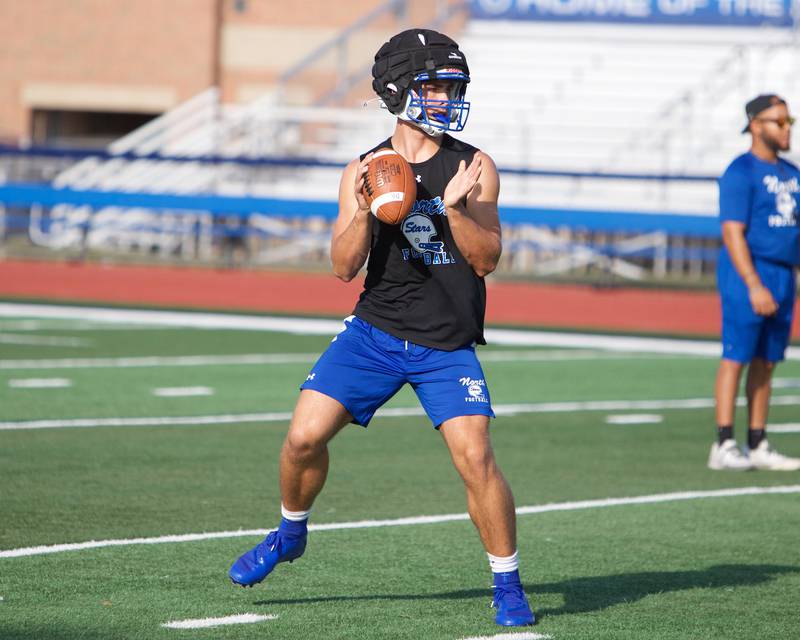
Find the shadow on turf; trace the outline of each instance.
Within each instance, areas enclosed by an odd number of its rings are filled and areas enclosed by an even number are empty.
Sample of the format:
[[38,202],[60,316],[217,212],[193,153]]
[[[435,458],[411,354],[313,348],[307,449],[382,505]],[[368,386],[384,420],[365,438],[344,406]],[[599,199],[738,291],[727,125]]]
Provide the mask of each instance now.
[[[622,603],[630,603],[651,595],[700,588],[717,588],[751,586],[768,582],[780,574],[800,572],[800,566],[731,564],[713,566],[703,570],[627,573],[618,575],[577,578],[553,583],[528,585],[526,589],[538,617],[598,611]],[[487,598],[490,593],[488,589],[473,589],[438,593],[413,595],[402,594],[338,595],[291,599],[274,599],[255,601],[254,605],[301,604],[320,602],[383,600],[409,600]],[[536,607],[536,596],[545,593],[558,593],[564,596],[564,605],[558,608],[540,609]]]
[[637,601],[649,595],[700,588],[713,589],[731,587],[751,586],[766,583],[781,574],[800,572],[799,566],[730,564],[713,566],[702,570],[629,573],[609,576],[579,578],[541,585],[533,585],[527,589],[531,596],[544,593],[561,593],[564,597],[564,605],[558,608],[538,610],[539,617],[598,611],[617,604]]

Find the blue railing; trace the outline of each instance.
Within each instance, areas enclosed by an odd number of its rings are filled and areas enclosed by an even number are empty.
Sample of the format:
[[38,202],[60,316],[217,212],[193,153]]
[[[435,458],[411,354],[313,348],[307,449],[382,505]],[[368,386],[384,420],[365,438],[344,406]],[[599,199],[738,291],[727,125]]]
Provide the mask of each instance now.
[[[143,154],[134,152],[114,153],[97,149],[65,148],[41,146],[32,146],[23,148],[0,144],[0,156],[45,157],[78,160],[93,158],[101,160],[120,159],[133,161],[138,160],[146,160],[182,163],[221,164],[238,165],[246,167],[302,167],[333,168],[344,169],[346,163],[309,157],[273,156],[248,157],[242,156],[204,155],[173,155],[157,153]],[[498,167],[498,171],[502,174],[526,176],[659,181],[716,182],[718,176],[688,174],[659,174],[569,171],[558,171],[513,167]]]
[[[334,201],[321,201],[207,194],[182,195],[138,192],[59,189],[44,185],[8,183],[0,185],[0,203],[9,208],[21,208],[36,205],[47,208],[62,204],[100,209],[105,207],[140,208],[159,210],[194,212],[201,211],[222,215],[246,218],[255,213],[273,216],[304,218],[316,217],[331,221],[338,215],[338,203]],[[719,236],[719,225],[717,217],[674,213],[652,213],[509,206],[500,206],[501,219],[508,224],[526,224],[610,232],[643,232],[662,231],[668,234],[702,238]]]

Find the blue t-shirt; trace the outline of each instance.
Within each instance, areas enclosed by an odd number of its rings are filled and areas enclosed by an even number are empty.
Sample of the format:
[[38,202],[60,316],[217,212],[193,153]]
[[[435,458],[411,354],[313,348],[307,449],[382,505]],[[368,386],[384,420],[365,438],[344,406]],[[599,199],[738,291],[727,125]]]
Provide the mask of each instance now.
[[791,265],[800,264],[800,232],[797,200],[800,196],[800,170],[793,164],[780,158],[774,163],[763,161],[748,151],[736,158],[728,167],[719,181],[719,200],[720,222],[735,221],[745,224],[745,238],[753,257]]

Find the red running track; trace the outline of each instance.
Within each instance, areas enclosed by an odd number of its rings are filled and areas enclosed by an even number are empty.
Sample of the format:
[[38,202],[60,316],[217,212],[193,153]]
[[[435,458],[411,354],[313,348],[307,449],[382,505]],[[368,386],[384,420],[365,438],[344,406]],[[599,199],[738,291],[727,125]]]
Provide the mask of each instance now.
[[[0,296],[7,298],[36,299],[49,301],[196,308],[231,311],[248,311],[292,314],[345,316],[352,311],[362,286],[361,278],[345,284],[332,275],[285,272],[222,270],[203,268],[116,265],[110,266],[88,263],[42,262],[8,260],[0,262]],[[668,290],[604,289],[582,286],[502,282],[489,279],[488,285],[487,324],[498,324],[598,331],[637,332],[713,336],[719,335],[720,313],[717,296],[710,292],[689,292]]]

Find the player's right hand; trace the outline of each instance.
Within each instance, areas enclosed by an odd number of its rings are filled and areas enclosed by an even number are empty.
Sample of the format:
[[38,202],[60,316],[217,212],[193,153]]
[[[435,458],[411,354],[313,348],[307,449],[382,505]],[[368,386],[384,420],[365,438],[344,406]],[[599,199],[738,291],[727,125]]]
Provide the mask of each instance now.
[[778,305],[775,301],[771,293],[763,284],[753,286],[749,290],[749,296],[752,307],[756,314],[762,316],[772,316],[778,311]]
[[368,166],[374,154],[372,152],[367,154],[359,164],[356,171],[355,180],[354,191],[358,206],[360,211],[370,211],[370,207],[367,202],[363,194],[364,181]]

